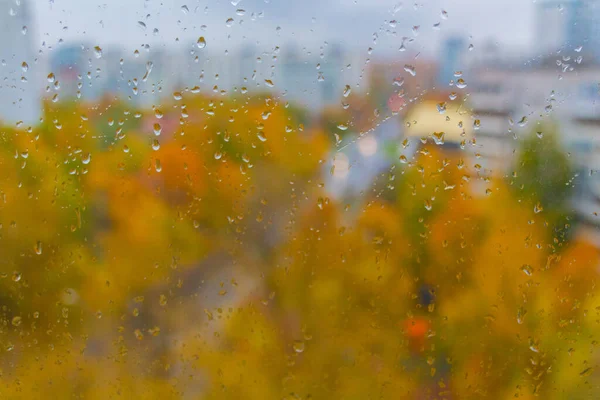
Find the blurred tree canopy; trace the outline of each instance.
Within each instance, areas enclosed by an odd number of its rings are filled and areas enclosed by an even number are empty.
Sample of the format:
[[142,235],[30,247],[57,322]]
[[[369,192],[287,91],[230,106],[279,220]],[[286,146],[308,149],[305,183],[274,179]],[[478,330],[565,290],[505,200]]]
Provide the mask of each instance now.
[[516,196],[539,210],[545,210],[548,222],[557,236],[562,238],[569,230],[569,222],[572,218],[572,213],[570,201],[573,193],[572,181],[574,176],[574,172],[571,163],[559,142],[558,133],[554,124],[537,124],[521,142],[514,170],[514,175],[512,181]]
[[356,399],[383,398],[430,399],[599,398],[597,365],[600,303],[596,285],[599,251],[581,235],[574,235],[555,247],[554,223],[568,212],[570,167],[550,129],[525,139],[513,183],[498,179],[486,180],[487,194],[477,195],[472,187],[477,178],[464,151],[429,144],[420,146],[413,160],[393,166],[394,185],[360,195],[362,200],[347,204],[328,197],[322,172],[336,141],[328,124],[306,124],[304,114],[265,94],[248,97],[210,97],[185,93],[172,103],[141,112],[113,100],[94,105],[47,103],[42,125],[31,129],[0,128],[0,248],[1,252],[0,394],[4,398],[39,398],[51,393],[59,398]]

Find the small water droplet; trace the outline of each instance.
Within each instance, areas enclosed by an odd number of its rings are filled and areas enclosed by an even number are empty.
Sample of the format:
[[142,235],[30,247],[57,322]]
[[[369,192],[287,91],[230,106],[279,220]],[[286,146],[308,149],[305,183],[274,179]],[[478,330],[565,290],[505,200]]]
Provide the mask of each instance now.
[[96,58],[101,58],[103,53],[102,52],[102,48],[98,46],[95,46],[94,49],[94,53]]
[[533,274],[533,269],[530,265],[526,264],[525,264],[521,266],[520,270],[528,276],[532,276]]
[[153,131],[156,136],[160,136],[161,132],[162,132],[162,128],[160,124],[159,123],[155,123],[153,126]]
[[201,49],[205,48],[206,46],[206,41],[204,37],[202,36],[198,38],[197,43],[197,47]]
[[297,340],[293,342],[293,348],[296,353],[303,353],[305,349],[305,344],[303,341]]
[[524,116],[518,121],[518,125],[521,127],[524,127],[527,123],[528,122],[528,118],[525,116]]
[[433,136],[434,141],[437,145],[441,145],[444,144],[444,140],[445,134],[444,132],[434,132],[432,136]]
[[22,318],[20,316],[16,316],[14,317],[13,317],[11,322],[13,326],[18,327],[20,324],[21,326]]
[[527,310],[521,307],[519,307],[519,308],[517,311],[517,320],[518,324],[523,324],[526,313],[527,315]]
[[344,91],[343,92],[343,96],[346,97],[347,97],[351,94],[352,90],[350,86],[349,85],[345,85]]
[[425,209],[429,211],[432,210],[432,204],[430,200],[425,200],[424,205]]
[[37,241],[34,247],[34,250],[37,255],[41,255],[43,251],[42,244],[42,242],[41,241]]
[[28,64],[25,62],[23,62],[21,66],[23,71],[23,72],[27,72],[29,68]]

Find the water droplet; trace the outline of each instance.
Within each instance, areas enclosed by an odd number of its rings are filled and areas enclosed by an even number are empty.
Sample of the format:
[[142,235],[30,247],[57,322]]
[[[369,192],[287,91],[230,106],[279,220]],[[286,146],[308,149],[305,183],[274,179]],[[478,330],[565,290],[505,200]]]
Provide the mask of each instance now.
[[182,99],[182,93],[177,91],[173,93],[173,98],[178,101]]
[[404,67],[404,70],[409,73],[412,77],[416,76],[416,70],[414,66],[406,64]]
[[343,92],[343,96],[346,97],[347,97],[351,94],[352,90],[350,86],[349,85],[345,85],[344,91]]
[[521,266],[520,270],[528,276],[532,276],[533,274],[533,269],[530,265],[526,264],[525,264]]
[[234,19],[232,18],[228,18],[226,21],[226,25],[227,27],[231,27],[233,25]]
[[197,47],[201,49],[205,48],[206,46],[206,41],[204,37],[202,36],[198,38],[197,43]]
[[293,342],[293,348],[296,353],[303,353],[305,349],[305,344],[303,341],[297,340]]
[[425,200],[424,205],[425,209],[429,211],[432,209],[432,204],[430,200]]
[[91,159],[91,154],[89,153],[87,153],[82,156],[82,160],[81,160],[84,165],[86,165],[90,163]]
[[446,112],[447,106],[446,102],[442,102],[437,104],[437,109],[440,114],[444,114]]
[[155,151],[158,151],[160,148],[160,144],[158,140],[157,139],[153,139],[152,145],[152,149]]
[[534,213],[538,214],[539,213],[543,211],[543,207],[539,201],[534,207]]
[[348,126],[345,124],[340,124],[336,127],[340,130],[345,131],[348,129]]
[[448,19],[448,12],[445,10],[441,10],[441,18],[446,19],[444,20]]
[[265,79],[264,81],[267,86],[272,88],[273,86],[274,88],[274,84],[273,81],[269,79]]
[[22,318],[20,316],[16,316],[14,317],[13,317],[11,322],[13,326],[18,327],[20,324],[21,326]]
[[527,315],[527,310],[521,307],[517,310],[517,320],[518,324],[523,324],[526,313]]
[[529,349],[534,352],[537,353],[540,351],[538,343],[532,339],[530,339],[529,342]]
[[463,89],[467,87],[467,85],[464,79],[463,78],[459,78],[456,82],[456,87],[460,89]]
[[160,136],[161,132],[162,132],[162,128],[160,124],[159,123],[155,123],[153,126],[153,131],[156,136]]
[[475,130],[479,130],[481,125],[481,121],[479,119],[475,119],[474,122],[473,126]]
[[393,85],[395,86],[402,87],[405,81],[403,77],[398,77],[393,79]]
[[159,159],[156,159],[155,162],[155,168],[156,172],[161,172],[162,170],[162,168],[161,163]]
[[432,136],[433,136],[434,141],[437,145],[441,145],[444,144],[444,139],[445,133],[443,132],[434,132]]
[[138,21],[137,23],[140,28],[145,30],[146,28],[146,24],[142,21]]
[[37,255],[41,255],[43,250],[41,241],[37,241],[34,247],[34,250]]
[[188,14],[189,13],[189,9],[187,5],[183,5],[182,7],[181,5],[181,10],[184,14]]
[[17,271],[13,272],[12,279],[15,282],[19,282],[22,278],[22,274],[19,272],[15,272]]
[[51,74],[48,74],[47,78],[48,82],[52,83],[55,82],[55,77],[54,73],[49,73]]
[[267,139],[263,131],[259,131],[257,134],[258,139],[262,142],[266,142],[267,140]]
[[102,57],[102,48],[98,46],[95,46],[94,49],[94,53],[96,58],[98,58],[98,59]]
[[23,72],[27,72],[29,68],[28,64],[25,62],[23,62],[21,66],[23,71]]
[[525,116],[524,116],[518,121],[518,125],[521,127],[524,127],[527,123],[528,122],[528,118]]

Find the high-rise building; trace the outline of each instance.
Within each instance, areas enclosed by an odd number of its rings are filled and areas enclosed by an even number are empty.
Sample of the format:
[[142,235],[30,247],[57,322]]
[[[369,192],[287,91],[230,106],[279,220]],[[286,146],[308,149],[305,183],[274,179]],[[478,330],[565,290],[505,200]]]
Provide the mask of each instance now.
[[536,10],[536,48],[543,53],[551,53],[563,49],[572,50],[581,46],[590,53],[595,54],[600,53],[596,46],[600,43],[598,22],[600,22],[600,2],[596,0],[545,0],[538,2]]
[[22,0],[18,3],[10,0],[0,0],[0,31],[1,35],[0,48],[0,119],[6,123],[14,123],[22,120],[27,125],[32,125],[39,121],[41,113],[41,92],[38,84],[39,68],[36,62],[34,46],[34,35],[28,1]]
[[333,45],[331,49],[323,49],[320,57],[302,54],[295,46],[289,46],[282,57],[281,66],[281,75],[283,94],[287,100],[307,108],[311,111],[316,112],[322,110],[324,106],[332,105],[342,97],[345,84],[342,80],[343,62],[345,53],[340,46]]
[[442,45],[440,58],[439,61],[439,68],[438,83],[441,89],[447,88],[451,81],[455,80],[455,73],[464,69],[465,67],[464,62],[464,58],[467,48],[465,40],[461,37],[449,37]]

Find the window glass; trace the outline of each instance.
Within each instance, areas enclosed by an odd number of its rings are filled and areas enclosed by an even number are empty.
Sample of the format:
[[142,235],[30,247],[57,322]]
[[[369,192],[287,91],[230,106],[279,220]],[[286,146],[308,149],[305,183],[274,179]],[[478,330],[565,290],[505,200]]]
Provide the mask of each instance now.
[[600,399],[600,293],[598,288],[600,259],[600,113],[600,3],[592,0],[482,1],[470,0],[399,2],[395,0],[0,0],[0,398],[155,399]]

